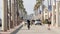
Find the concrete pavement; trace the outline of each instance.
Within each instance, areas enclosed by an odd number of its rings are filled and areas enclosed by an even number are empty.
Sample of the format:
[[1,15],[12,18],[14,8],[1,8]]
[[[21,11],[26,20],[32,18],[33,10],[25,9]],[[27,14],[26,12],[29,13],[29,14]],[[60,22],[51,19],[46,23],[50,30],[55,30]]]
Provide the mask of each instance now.
[[0,27],[0,30],[2,30],[2,27]]
[[32,25],[30,30],[27,29],[27,26],[23,26],[22,29],[21,29],[15,34],[60,34],[60,32],[56,32],[54,29],[48,30],[46,26],[45,25],[39,26],[41,25]]

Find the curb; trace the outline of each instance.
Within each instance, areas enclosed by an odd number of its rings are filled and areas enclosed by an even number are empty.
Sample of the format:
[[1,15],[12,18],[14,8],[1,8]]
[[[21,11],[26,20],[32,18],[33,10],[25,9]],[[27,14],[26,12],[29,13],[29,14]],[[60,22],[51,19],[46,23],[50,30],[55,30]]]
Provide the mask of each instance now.
[[21,26],[17,28],[17,29],[10,33],[11,34],[16,34],[23,26],[22,24]]
[[0,32],[0,34],[16,34],[19,30],[20,29],[23,27],[23,24],[21,24],[19,25],[14,28],[9,30],[10,31],[4,32]]

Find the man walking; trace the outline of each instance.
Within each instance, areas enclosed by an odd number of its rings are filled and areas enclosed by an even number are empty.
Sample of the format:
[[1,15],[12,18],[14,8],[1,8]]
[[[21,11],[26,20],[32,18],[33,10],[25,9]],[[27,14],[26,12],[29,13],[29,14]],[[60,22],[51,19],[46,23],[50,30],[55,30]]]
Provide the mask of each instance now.
[[30,22],[31,21],[27,20],[27,25],[29,31],[30,28]]

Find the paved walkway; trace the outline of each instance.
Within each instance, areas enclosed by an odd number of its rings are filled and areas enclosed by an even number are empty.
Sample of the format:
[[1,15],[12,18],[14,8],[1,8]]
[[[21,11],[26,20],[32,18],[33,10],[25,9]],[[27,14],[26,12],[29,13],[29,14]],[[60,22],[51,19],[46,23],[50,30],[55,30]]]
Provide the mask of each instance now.
[[21,29],[15,34],[60,34],[60,33],[55,31],[56,30],[50,29],[52,30],[48,30],[47,27],[38,25],[34,26],[36,25],[32,25],[30,30],[28,30],[26,26],[23,26],[22,29]]
[[2,27],[0,27],[0,32],[2,29]]

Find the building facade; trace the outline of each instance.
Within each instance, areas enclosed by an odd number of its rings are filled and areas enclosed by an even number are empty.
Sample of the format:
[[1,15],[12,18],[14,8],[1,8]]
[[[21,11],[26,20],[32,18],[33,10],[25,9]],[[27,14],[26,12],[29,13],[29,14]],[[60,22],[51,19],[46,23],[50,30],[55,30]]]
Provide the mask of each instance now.
[[44,20],[49,18],[49,13],[48,8],[45,8],[44,11]]

